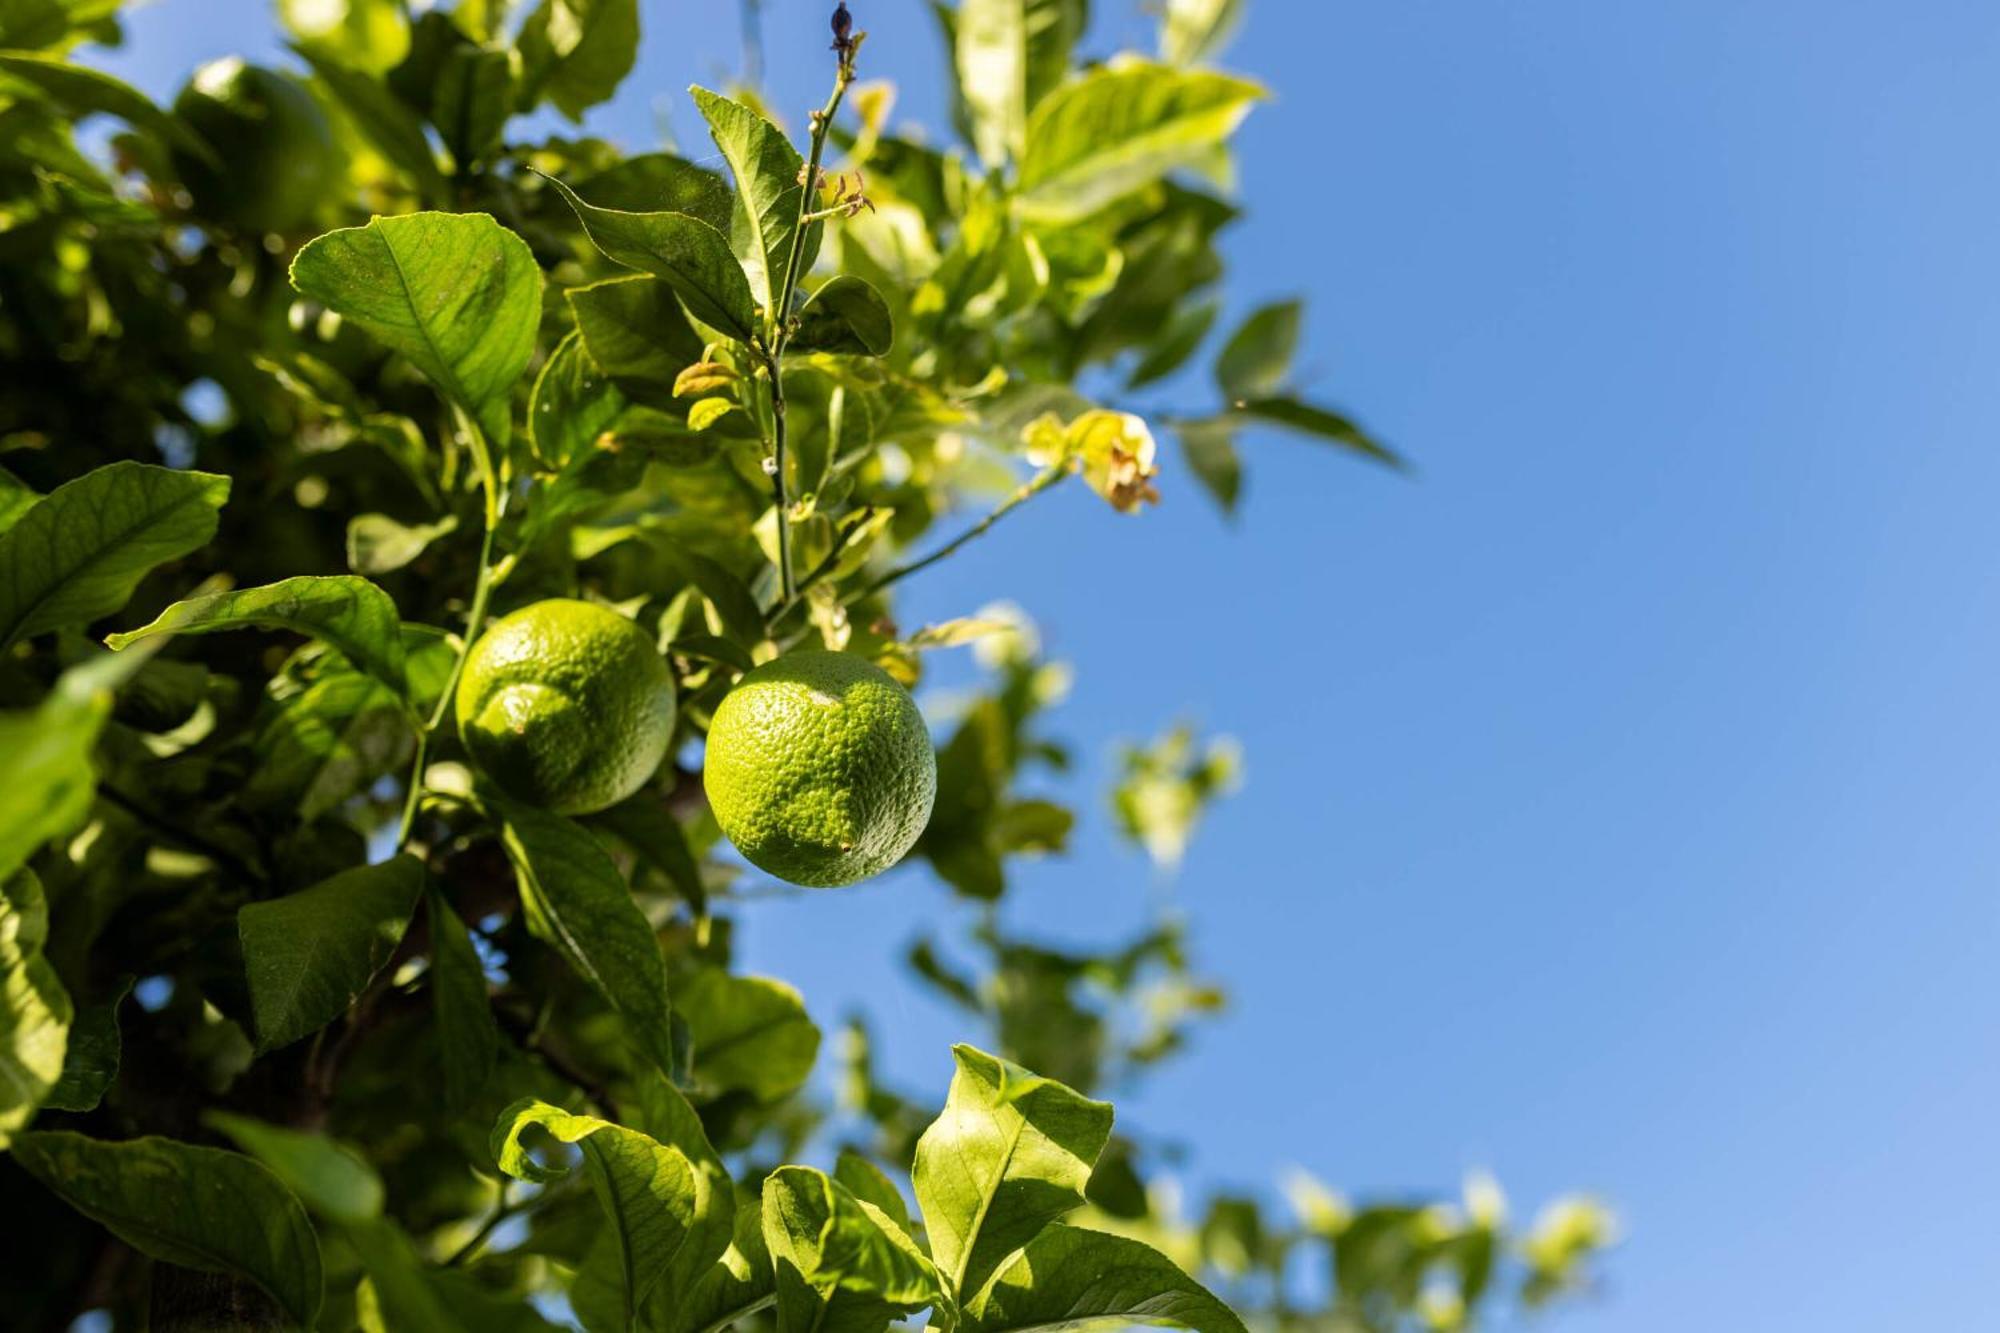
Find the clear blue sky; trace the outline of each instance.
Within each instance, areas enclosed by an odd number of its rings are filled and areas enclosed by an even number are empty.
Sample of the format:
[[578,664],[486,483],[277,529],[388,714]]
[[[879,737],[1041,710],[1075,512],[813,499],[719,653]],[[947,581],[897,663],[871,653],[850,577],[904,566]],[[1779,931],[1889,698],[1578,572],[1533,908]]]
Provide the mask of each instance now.
[[[1255,0],[1230,62],[1276,90],[1245,131],[1242,182],[1253,216],[1228,239],[1238,308],[1292,292],[1311,299],[1305,359],[1318,391],[1349,406],[1421,464],[1403,480],[1279,438],[1250,440],[1247,503],[1233,530],[1173,471],[1161,510],[1121,520],[1083,494],[1055,494],[914,589],[915,611],[937,619],[1006,595],[1025,602],[1078,679],[1059,724],[1089,759],[1077,790],[1094,815],[1074,854],[1023,874],[1012,919],[1063,938],[1111,938],[1165,897],[1190,914],[1202,964],[1234,988],[1233,1012],[1120,1110],[1130,1124],[1197,1144],[1193,1180],[1262,1185],[1296,1162],[1349,1189],[1454,1188],[1465,1167],[1490,1165],[1522,1206],[1574,1185],[1613,1199],[1628,1225],[1605,1298],[1554,1327],[1648,1333],[1704,1328],[1856,1330],[1969,1327],[2000,1228],[1996,863],[2000,865],[2000,527],[1992,520],[2000,487],[2000,10],[1986,0],[1934,3]],[[896,957],[913,932],[960,912],[919,873],[750,913],[746,963],[798,983],[826,1021],[865,999],[884,1027],[892,1073],[941,1092],[958,1021],[898,978]],[[1250,784],[1213,818],[1171,887],[1114,844],[1098,800],[1110,748],[1181,714],[1243,739]],[[590,122],[635,148],[649,145],[655,98],[695,141],[678,89],[734,68],[734,6],[658,4],[630,93]],[[137,14],[115,67],[162,94],[199,58],[270,47],[261,4],[170,0]],[[915,0],[861,0],[868,73],[902,81],[905,113],[939,124],[938,41]],[[773,96],[796,115],[823,93],[824,0],[767,0]],[[1096,51],[1149,31],[1135,4],[1100,0]]]

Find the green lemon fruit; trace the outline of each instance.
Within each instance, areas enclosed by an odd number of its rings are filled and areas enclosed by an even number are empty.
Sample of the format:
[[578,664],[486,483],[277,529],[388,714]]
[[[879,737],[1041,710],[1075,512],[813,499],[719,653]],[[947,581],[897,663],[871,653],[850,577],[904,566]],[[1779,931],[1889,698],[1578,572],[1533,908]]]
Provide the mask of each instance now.
[[202,215],[256,232],[292,232],[306,224],[328,191],[341,189],[342,159],[328,119],[305,86],[291,76],[230,57],[200,67],[174,103],[175,114],[213,148],[218,162],[210,163],[177,149],[173,162]]
[[707,737],[703,785],[722,831],[752,864],[791,883],[832,888],[860,881],[895,864],[915,844],[930,817],[936,789],[936,763],[925,722],[909,694],[885,672],[859,657],[820,650],[786,655],[745,675],[715,710]]
[[476,766],[506,794],[557,813],[581,814],[599,811],[633,794],[651,777],[667,753],[674,727],[676,699],[671,671],[649,637],[630,620],[614,611],[580,600],[554,599],[531,604],[492,623],[468,654],[454,701],[460,734]]

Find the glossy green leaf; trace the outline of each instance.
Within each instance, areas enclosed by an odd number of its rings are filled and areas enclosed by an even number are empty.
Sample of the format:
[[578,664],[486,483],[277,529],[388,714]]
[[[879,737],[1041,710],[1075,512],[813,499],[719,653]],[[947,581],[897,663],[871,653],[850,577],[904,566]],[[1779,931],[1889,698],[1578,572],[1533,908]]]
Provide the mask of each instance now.
[[517,108],[524,111],[546,98],[572,121],[579,121],[586,109],[609,100],[636,62],[640,39],[639,0],[543,0],[526,20],[515,42],[523,67],[523,85],[517,95]]
[[573,1114],[530,1097],[503,1111],[492,1135],[495,1160],[502,1170],[521,1180],[545,1184],[568,1171],[542,1166],[520,1143],[522,1131],[533,1123],[561,1142],[578,1145],[617,1242],[624,1285],[628,1324],[684,1243],[696,1218],[696,1168],[679,1148],[661,1144],[648,1135],[590,1116]]
[[[680,823],[662,808],[657,798],[643,792],[587,818],[590,825],[608,830],[646,862],[665,875],[678,893],[690,903],[701,903],[705,897],[700,872]],[[741,652],[726,640],[716,640],[730,652]]]
[[217,530],[217,512],[229,496],[230,482],[226,477],[131,462],[118,462],[99,468],[54,490],[30,507],[0,537],[0,648],[50,630],[84,624],[122,608],[143,576],[154,567],[205,545]]
[[957,84],[969,117],[974,145],[988,167],[1020,159],[1026,149],[1029,113],[1065,77],[1073,47],[1089,22],[1087,0],[959,0],[951,36]]
[[1280,426],[1309,437],[1326,440],[1393,467],[1402,468],[1405,464],[1401,456],[1383,445],[1345,416],[1290,397],[1267,397],[1238,402],[1233,405],[1237,413],[1252,420]]
[[357,1152],[322,1135],[267,1123],[237,1114],[210,1110],[203,1119],[230,1138],[243,1151],[261,1162],[311,1210],[340,1223],[359,1223],[381,1216],[386,1192],[379,1176]]
[[60,1078],[41,1103],[47,1108],[77,1112],[94,1111],[117,1076],[121,1062],[121,1038],[117,1010],[131,989],[134,978],[127,974],[105,1001],[77,1007],[71,1025]]
[[18,51],[0,51],[0,75],[20,80],[62,106],[73,118],[99,112],[117,116],[162,142],[214,163],[214,151],[202,138],[133,87],[101,71],[51,57]]
[[491,1009],[488,979],[466,927],[434,884],[426,894],[432,945],[430,980],[439,1062],[447,1105],[455,1108],[469,1105],[485,1085],[495,1065],[502,1039]]
[[[795,236],[801,205],[804,159],[780,131],[754,109],[698,86],[689,89],[736,183],[729,233],[733,250],[741,263],[755,300],[767,311],[774,311]],[[809,224],[799,266],[801,276],[808,270],[819,248],[822,224]]]
[[530,931],[553,948],[624,1018],[632,1043],[663,1072],[672,1072],[673,1052],[665,966],[655,934],[608,855],[583,828],[564,818],[516,803],[488,797],[502,821],[502,841],[515,870]]
[[1137,1240],[1053,1223],[1013,1256],[978,1294],[965,1303],[965,1333],[1082,1333],[1141,1327],[1190,1329],[1198,1333],[1247,1333],[1239,1317],[1163,1254]]
[[694,1046],[693,1069],[699,1084],[717,1091],[744,1090],[761,1101],[775,1101],[797,1090],[809,1075],[818,1052],[821,1034],[806,1012],[800,993],[786,984],[769,978],[736,976],[710,968],[687,980],[677,998],[677,1008],[689,1027]]
[[106,643],[116,651],[160,633],[191,635],[249,628],[284,629],[311,636],[332,646],[358,667],[402,697],[407,693],[406,652],[401,624],[393,601],[379,587],[357,575],[298,576],[265,586],[206,595],[173,603],[145,627],[107,636]]
[[1215,376],[1221,391],[1232,401],[1276,394],[1288,378],[1297,343],[1303,306],[1296,299],[1266,305],[1251,313],[1231,336],[1216,359]]
[[752,290],[726,238],[710,224],[687,214],[668,212],[632,213],[593,207],[560,181],[549,178],[575,212],[591,242],[611,260],[667,281],[696,318],[731,336],[747,341],[755,337],[758,327]]
[[977,1291],[1005,1259],[1053,1221],[1084,1203],[1084,1189],[1112,1124],[1112,1107],[970,1047],[961,1044],[953,1049],[957,1067],[944,1110],[918,1141],[912,1179],[935,1260],[962,1299]]
[[63,1076],[73,1010],[70,999],[42,951],[48,934],[48,911],[41,884],[34,872],[23,866],[0,882],[0,1150],[5,1148],[15,1131],[26,1125]]
[[235,1273],[260,1285],[300,1327],[313,1328],[323,1299],[319,1245],[300,1202],[269,1169],[241,1154],[153,1137],[111,1142],[65,1131],[22,1133],[11,1146],[14,1159],[48,1189],[140,1251],[159,1260],[197,1269]]
[[655,1140],[683,1152],[693,1168],[693,1203],[686,1240],[667,1268],[661,1295],[671,1298],[692,1289],[710,1267],[720,1261],[732,1242],[737,1208],[734,1186],[726,1167],[710,1141],[698,1113],[673,1083],[662,1075],[638,1077],[636,1116],[640,1127]]
[[787,349],[875,356],[886,356],[894,342],[893,318],[885,300],[874,287],[861,278],[841,274],[825,283],[809,297],[799,314],[799,324]]
[[345,1012],[394,952],[405,931],[426,876],[423,861],[407,852],[384,862],[344,871],[299,892],[244,906],[238,913],[238,930],[259,1052],[279,1048],[314,1032]]
[[448,515],[433,523],[405,524],[379,512],[356,515],[349,523],[346,543],[348,566],[358,574],[374,575],[392,572],[411,563],[434,541],[456,530],[456,516]]
[[541,271],[526,243],[486,215],[427,212],[372,220],[367,226],[334,231],[309,242],[292,262],[291,279],[297,290],[360,325],[385,345],[405,356],[478,423],[496,448],[509,438],[510,393],[530,360],[540,313]]
[[1175,65],[1197,64],[1219,53],[1241,21],[1244,0],[1166,0],[1161,16],[1160,59]]
[[763,1199],[763,1235],[774,1265],[778,1333],[880,1333],[890,1318],[934,1304],[941,1296],[937,1271],[891,1218],[818,1170],[785,1165],[766,1178]]
[[1054,91],[1033,113],[1021,167],[1019,208],[1025,216],[1048,222],[1076,221],[1200,157],[1230,134],[1264,92],[1256,84],[1220,74],[1177,70],[1141,61],[1098,69]]

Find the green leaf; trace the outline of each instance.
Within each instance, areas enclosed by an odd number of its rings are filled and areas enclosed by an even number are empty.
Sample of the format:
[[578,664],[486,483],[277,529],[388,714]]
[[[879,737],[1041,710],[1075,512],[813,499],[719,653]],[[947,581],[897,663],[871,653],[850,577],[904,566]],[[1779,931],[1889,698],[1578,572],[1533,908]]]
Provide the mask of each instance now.
[[626,410],[629,400],[590,357],[580,332],[573,330],[560,342],[537,377],[529,404],[530,438],[536,461],[546,469],[559,469],[575,457],[596,447],[599,436],[609,429]]
[[462,173],[501,148],[504,128],[513,104],[513,82],[508,53],[467,44],[451,48],[442,58],[430,99],[429,118],[436,127]]
[[246,905],[238,912],[238,928],[259,1052],[279,1048],[312,1033],[345,1012],[392,955],[403,935],[426,876],[422,860],[406,852],[380,864],[356,867],[286,897]]
[[426,894],[432,943],[430,982],[437,1032],[439,1060],[446,1104],[454,1109],[469,1106],[490,1077],[498,1056],[501,1037],[491,1009],[487,976],[465,926],[434,884]]
[[1254,83],[1219,74],[1178,70],[1137,61],[1098,69],[1052,93],[1032,114],[1021,170],[1019,208],[1024,216],[1044,222],[1074,222],[1177,169],[1195,162],[1233,131],[1264,91]]
[[[777,128],[753,109],[696,85],[689,90],[710,128],[712,138],[730,168],[737,186],[729,231],[732,247],[747,277],[754,299],[768,312],[775,312],[801,209],[803,158]],[[817,254],[823,227],[815,222],[808,226],[798,273],[805,274]]]
[[1219,315],[1219,304],[1210,301],[1178,308],[1166,327],[1148,349],[1127,380],[1126,388],[1135,389],[1165,378],[1183,365],[1198,348]]
[[0,468],[0,534],[4,534],[25,513],[39,501],[40,495],[4,468]]
[[734,401],[724,398],[716,397],[698,400],[690,405],[688,419],[688,428],[697,433],[704,431],[731,412],[737,410],[738,406]]
[[145,627],[107,636],[105,643],[116,651],[157,634],[201,634],[247,628],[284,629],[315,637],[341,652],[350,662],[403,697],[407,694],[406,652],[402,628],[394,602],[377,585],[355,575],[298,576],[273,584],[197,597],[173,603]]
[[203,1270],[235,1273],[260,1285],[302,1328],[314,1327],[323,1296],[319,1245],[300,1202],[267,1168],[241,1154],[152,1137],[113,1142],[52,1130],[19,1135],[11,1148],[15,1161],[54,1193],[140,1251],[165,1262]]
[[565,293],[589,358],[627,397],[667,410],[676,410],[671,387],[682,370],[701,359],[703,342],[674,297],[671,285],[644,275],[611,279]]
[[407,525],[381,513],[364,513],[350,519],[346,544],[348,566],[358,574],[373,575],[392,572],[411,563],[435,540],[456,530],[457,518],[449,514],[434,523]]
[[818,1170],[785,1165],[764,1181],[763,1230],[776,1275],[776,1313],[779,1333],[879,1333],[890,1318],[937,1303],[941,1296],[936,1270],[891,1218]]
[[58,488],[29,508],[0,538],[0,648],[50,630],[87,623],[122,608],[140,580],[151,568],[206,545],[216,530],[218,512],[231,490],[228,477],[121,461],[95,470]]
[[964,1333],[1083,1333],[1140,1326],[1190,1329],[1198,1333],[1246,1333],[1244,1324],[1231,1310],[1164,1255],[1137,1240],[1054,1223],[1017,1253],[965,1307]]
[[523,1181],[545,1183],[566,1174],[568,1168],[552,1169],[540,1165],[519,1142],[523,1129],[534,1123],[557,1139],[580,1147],[595,1191],[609,1219],[621,1259],[627,1325],[688,1238],[696,1213],[696,1168],[679,1148],[661,1144],[646,1134],[589,1116],[574,1114],[529,1097],[503,1111],[493,1132],[493,1152],[500,1169]]
[[1188,466],[1226,515],[1234,513],[1241,486],[1241,465],[1234,443],[1235,429],[1233,424],[1227,417],[1207,420],[1184,422],[1175,427]]
[[1081,1205],[1091,1170],[1108,1137],[1113,1115],[1111,1106],[965,1045],[953,1047],[957,1068],[944,1110],[917,1143],[912,1180],[937,1264],[962,1299],[976,1293],[1005,1258],[1062,1215]]
[[[679,821],[663,811],[657,799],[643,792],[587,818],[591,826],[606,829],[669,879],[677,892],[692,905],[706,900],[700,872]],[[727,640],[716,639],[717,651],[742,652]]]
[[886,301],[874,287],[861,278],[841,274],[814,291],[800,311],[798,326],[787,350],[842,353],[883,357],[892,349],[894,335],[892,317]]
[[[739,1220],[735,1189],[727,1171],[703,1129],[699,1115],[668,1079],[657,1074],[636,1079],[636,1126],[658,1143],[680,1150],[692,1166],[692,1206],[685,1239],[666,1265],[653,1289],[642,1327],[661,1330],[675,1328],[677,1320],[705,1284],[723,1298],[737,1286],[715,1271],[731,1247]],[[757,1223],[755,1207],[746,1209],[753,1230]],[[768,1259],[764,1260],[764,1281],[768,1290]],[[693,1326],[707,1328],[706,1320]]]
[[673,1057],[666,973],[657,938],[609,856],[585,830],[567,819],[510,801],[488,797],[502,821],[502,842],[515,869],[530,932],[557,950],[624,1020],[633,1043],[663,1073],[672,1073]]
[[1349,419],[1337,413],[1288,397],[1252,398],[1232,405],[1242,417],[1284,427],[1310,437],[1327,440],[1398,469],[1407,466],[1401,456],[1380,443]]
[[355,1151],[324,1136],[270,1124],[232,1113],[214,1110],[205,1113],[203,1120],[229,1137],[241,1150],[258,1159],[308,1207],[333,1221],[359,1224],[381,1216],[386,1191],[379,1176]]
[[972,138],[982,160],[991,168],[1022,157],[1027,145],[1029,112],[1067,75],[1072,49],[1088,24],[1088,0],[960,0],[951,37],[958,87],[971,122]]
[[366,74],[331,59],[303,42],[294,48],[311,67],[316,76],[367,139],[391,163],[412,174],[422,198],[433,201],[445,198],[446,182],[421,122],[385,85]]
[[741,1194],[735,1199],[733,1232],[730,1243],[720,1260],[708,1266],[700,1278],[686,1287],[665,1283],[655,1294],[649,1321],[658,1333],[712,1333],[769,1306],[774,1301],[775,1285],[772,1261],[764,1240],[761,1202],[756,1194]]
[[693,1070],[700,1085],[720,1091],[744,1090],[763,1103],[779,1100],[797,1090],[810,1074],[820,1043],[820,1032],[807,1013],[798,991],[784,983],[767,978],[734,976],[715,968],[701,971],[683,985],[676,1006],[689,1027],[694,1047]]
[[1302,309],[1300,301],[1290,300],[1265,305],[1248,316],[1222,349],[1215,366],[1216,381],[1225,395],[1233,401],[1277,394],[1289,374],[1298,339]]
[[130,974],[120,980],[113,995],[102,1002],[78,1008],[72,1021],[60,1079],[43,1100],[44,1107],[81,1113],[95,1110],[118,1073],[121,1061],[121,1039],[116,1011],[131,989],[134,979]]
[[358,671],[340,654],[329,652],[314,661],[312,679],[303,689],[276,700],[251,745],[257,761],[239,793],[246,806],[258,810],[292,809],[307,823],[329,812],[381,776],[407,763],[416,743],[410,709],[425,710],[424,695],[436,693],[429,678],[440,668],[448,674],[453,641],[435,633],[425,639],[406,625],[403,632],[406,674],[414,685],[408,702],[374,677]]
[[753,295],[744,273],[723,235],[708,223],[686,214],[670,212],[632,213],[594,207],[577,196],[567,185],[551,177],[551,182],[571,206],[592,243],[611,260],[662,279],[674,289],[694,317],[742,341],[752,341],[758,328]]
[[68,832],[82,822],[90,808],[97,780],[91,753],[111,707],[109,666],[128,673],[140,664],[100,659],[70,669],[36,710],[0,713],[0,754],[7,757],[9,799],[0,802],[0,877],[10,876],[47,840]]
[[70,999],[42,952],[48,933],[47,905],[39,878],[24,866],[0,882],[0,1150],[5,1148],[15,1131],[24,1126],[53,1091],[63,1075],[73,1013]]
[[658,152],[639,154],[623,159],[584,179],[577,187],[578,193],[602,207],[642,213],[661,209],[695,216],[727,235],[736,205],[732,191],[720,174],[671,153]]
[[74,119],[96,111],[117,116],[139,129],[210,164],[217,164],[213,149],[202,138],[130,85],[98,70],[68,63],[57,58],[17,52],[0,52],[0,73],[26,83],[61,106]]
[[589,108],[609,100],[636,63],[640,39],[639,0],[544,0],[526,21],[515,43],[525,72],[515,107],[524,112],[546,97],[574,123]]
[[912,1231],[913,1225],[906,1202],[897,1187],[883,1171],[871,1161],[850,1148],[843,1148],[837,1159],[833,1178],[860,1199],[872,1205],[893,1221],[907,1234]]
[[297,290],[360,325],[385,345],[405,356],[451,400],[473,418],[496,448],[509,439],[510,393],[530,360],[540,314],[541,271],[526,243],[485,214],[420,213],[374,220],[365,226],[332,231],[308,243],[293,261],[290,278]]
[[1167,0],[1161,16],[1160,57],[1169,64],[1190,65],[1199,63],[1220,51],[1227,42],[1241,20],[1244,0]]

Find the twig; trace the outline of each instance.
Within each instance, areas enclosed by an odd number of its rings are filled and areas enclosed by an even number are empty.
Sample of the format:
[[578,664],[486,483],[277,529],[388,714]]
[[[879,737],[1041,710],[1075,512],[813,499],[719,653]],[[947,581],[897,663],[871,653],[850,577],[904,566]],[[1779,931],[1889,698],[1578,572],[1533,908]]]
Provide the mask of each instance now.
[[848,606],[858,603],[907,577],[944,559],[991,528],[998,520],[1029,499],[1057,484],[1071,473],[1067,463],[1059,462],[1047,466],[1017,489],[984,518],[937,550],[919,559],[889,571],[846,600]]

